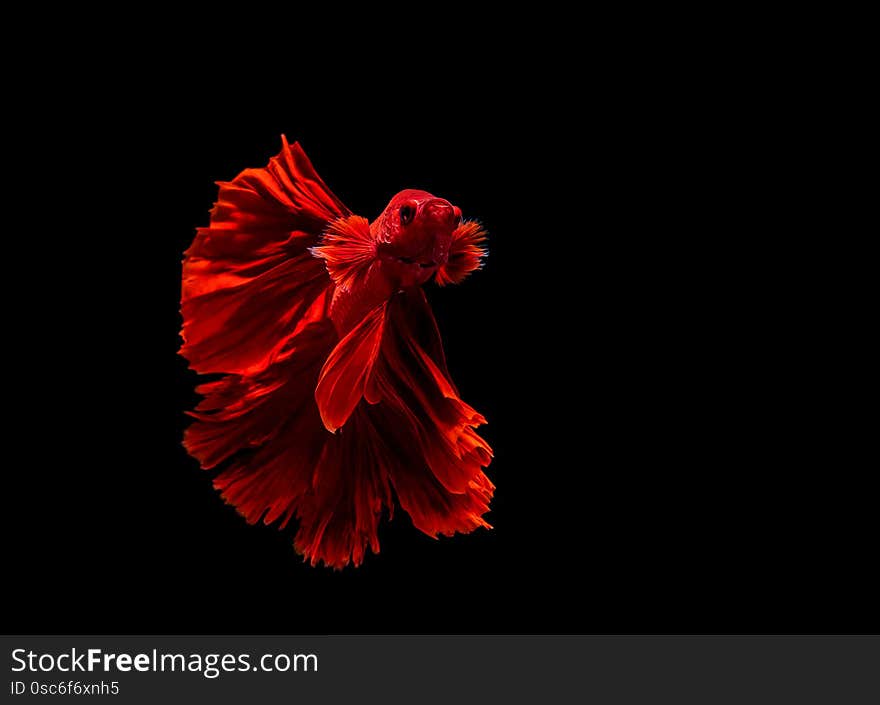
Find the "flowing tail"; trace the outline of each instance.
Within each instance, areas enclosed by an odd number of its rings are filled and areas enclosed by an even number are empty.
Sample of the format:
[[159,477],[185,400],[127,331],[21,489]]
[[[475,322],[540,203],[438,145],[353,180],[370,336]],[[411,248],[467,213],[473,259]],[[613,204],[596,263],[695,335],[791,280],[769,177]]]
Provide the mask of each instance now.
[[[323,260],[311,254],[332,222],[352,215],[319,178],[300,146],[283,141],[282,151],[263,169],[247,169],[231,182],[222,182],[209,227],[200,229],[184,257],[181,313],[183,321],[181,353],[197,373],[223,375],[196,388],[205,397],[191,414],[196,420],[185,432],[184,446],[204,469],[216,469],[215,487],[250,523],[300,520],[294,546],[314,565],[321,561],[335,568],[361,563],[367,548],[379,552],[377,528],[383,514],[392,515],[394,494],[417,528],[430,535],[466,532],[487,524],[483,518],[495,488],[482,471],[491,461],[491,448],[473,429],[486,420],[461,400],[449,376],[434,318],[421,289],[398,294],[373,312],[375,325],[358,326],[354,335],[373,336],[369,368],[360,380],[365,398],[354,397],[353,410],[335,434],[326,427],[315,398],[319,380],[346,349],[327,315],[335,286]],[[353,384],[342,374],[336,386]]]

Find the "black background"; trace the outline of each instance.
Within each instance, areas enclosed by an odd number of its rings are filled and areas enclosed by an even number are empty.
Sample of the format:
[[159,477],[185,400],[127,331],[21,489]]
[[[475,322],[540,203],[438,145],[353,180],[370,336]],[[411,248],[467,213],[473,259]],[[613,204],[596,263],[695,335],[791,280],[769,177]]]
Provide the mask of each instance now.
[[[879,626],[869,611],[868,501],[857,483],[862,467],[834,455],[834,442],[811,415],[819,385],[788,333],[808,313],[775,244],[781,225],[762,210],[768,167],[750,109],[635,75],[554,82],[513,65],[503,86],[497,64],[469,70],[470,81],[442,74],[374,76],[376,89],[355,97],[341,81],[327,96],[293,82],[266,88],[216,72],[177,76],[137,75],[123,92],[111,84],[51,102],[51,130],[23,158],[42,178],[32,213],[41,237],[26,241],[32,268],[28,287],[12,300],[23,350],[9,376],[24,379],[29,392],[12,427],[20,460],[7,460],[5,510],[10,526],[6,575],[8,631],[154,633],[549,632],[862,632]],[[292,551],[292,531],[244,524],[179,445],[196,379],[178,356],[180,258],[197,226],[206,224],[218,181],[265,162],[280,149],[280,134],[301,142],[322,177],[352,210],[372,218],[400,188],[421,187],[448,198],[490,229],[488,265],[460,286],[429,290],[453,375],[465,399],[490,419],[484,433],[497,453],[488,473],[498,488],[489,519],[495,529],[435,541],[415,531],[402,511],[380,529],[382,550],[358,569],[310,568]]]

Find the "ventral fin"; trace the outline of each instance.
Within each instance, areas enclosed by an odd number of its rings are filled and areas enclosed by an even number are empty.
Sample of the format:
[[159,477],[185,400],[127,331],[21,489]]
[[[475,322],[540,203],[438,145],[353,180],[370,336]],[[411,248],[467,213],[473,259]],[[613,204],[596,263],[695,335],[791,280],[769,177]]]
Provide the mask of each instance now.
[[334,347],[321,371],[314,396],[323,422],[328,431],[334,432],[346,423],[360,400],[367,394],[367,402],[374,403],[378,400],[369,379],[380,351],[385,322],[387,304],[383,303],[373,309]]

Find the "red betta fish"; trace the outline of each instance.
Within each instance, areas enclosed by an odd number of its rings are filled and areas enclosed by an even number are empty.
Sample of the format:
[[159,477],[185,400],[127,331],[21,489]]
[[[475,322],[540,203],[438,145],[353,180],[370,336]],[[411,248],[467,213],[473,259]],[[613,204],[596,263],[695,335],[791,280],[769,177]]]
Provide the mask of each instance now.
[[182,277],[183,355],[197,373],[224,375],[196,388],[204,396],[185,435],[184,447],[206,469],[222,467],[213,484],[249,523],[299,520],[294,546],[314,567],[319,561],[336,568],[362,563],[366,548],[379,552],[377,527],[383,513],[393,515],[393,494],[416,528],[433,537],[491,526],[483,519],[495,488],[481,469],[489,465],[493,451],[475,431],[486,419],[461,399],[449,375],[435,319],[421,287],[433,277],[438,284],[458,283],[481,265],[485,232],[476,222],[462,221],[459,208],[422,190],[400,191],[374,222],[351,213],[318,176],[301,147],[283,139],[282,151],[263,169],[247,169],[230,182],[221,182],[209,227],[198,229],[193,245],[185,252]]

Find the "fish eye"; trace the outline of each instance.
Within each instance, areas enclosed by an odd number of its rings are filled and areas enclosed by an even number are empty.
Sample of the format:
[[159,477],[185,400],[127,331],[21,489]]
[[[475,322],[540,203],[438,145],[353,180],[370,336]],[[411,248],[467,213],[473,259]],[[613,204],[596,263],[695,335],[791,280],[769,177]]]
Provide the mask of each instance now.
[[405,226],[409,224],[413,221],[415,213],[415,207],[411,204],[406,204],[401,207],[399,212],[400,214],[400,220],[401,224]]

